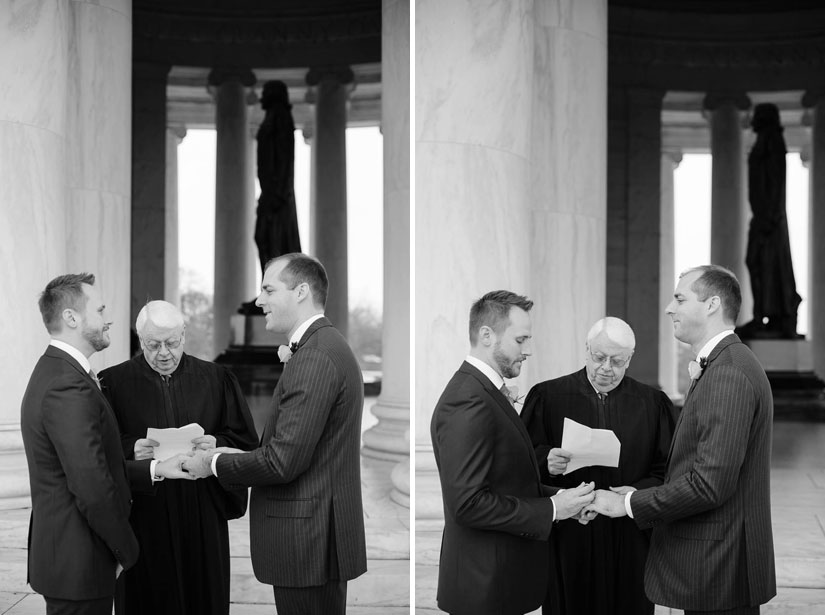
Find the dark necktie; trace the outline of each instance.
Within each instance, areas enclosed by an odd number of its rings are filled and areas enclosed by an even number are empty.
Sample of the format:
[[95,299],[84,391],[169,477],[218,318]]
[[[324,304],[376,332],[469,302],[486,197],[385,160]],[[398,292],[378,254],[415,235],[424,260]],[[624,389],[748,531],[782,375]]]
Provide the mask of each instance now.
[[514,400],[511,396],[510,390],[508,388],[504,383],[499,390],[505,396],[512,407],[515,408]]
[[598,429],[606,429],[605,407],[607,394],[599,392],[598,395],[599,400],[598,409]]
[[88,372],[89,375],[93,380],[99,389],[101,389],[101,384],[99,379],[94,370],[90,368]]

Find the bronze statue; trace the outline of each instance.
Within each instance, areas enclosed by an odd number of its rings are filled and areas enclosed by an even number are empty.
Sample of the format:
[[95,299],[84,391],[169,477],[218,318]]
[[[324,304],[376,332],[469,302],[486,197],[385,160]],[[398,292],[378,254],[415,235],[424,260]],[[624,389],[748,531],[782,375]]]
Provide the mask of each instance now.
[[284,254],[301,251],[294,191],[294,124],[286,85],[280,81],[269,81],[264,85],[260,103],[265,112],[265,117],[257,133],[257,170],[261,192],[258,202],[257,217],[254,238],[258,248],[262,274],[266,263],[271,259]]
[[797,310],[802,298],[797,294],[791,256],[785,203],[786,195],[786,148],[778,109],[774,104],[765,103],[756,105],[750,125],[758,136],[748,158],[748,176],[749,198],[753,214],[749,230],[746,263],[749,271],[754,299],[754,319],[736,331],[743,337],[784,338],[796,339]]

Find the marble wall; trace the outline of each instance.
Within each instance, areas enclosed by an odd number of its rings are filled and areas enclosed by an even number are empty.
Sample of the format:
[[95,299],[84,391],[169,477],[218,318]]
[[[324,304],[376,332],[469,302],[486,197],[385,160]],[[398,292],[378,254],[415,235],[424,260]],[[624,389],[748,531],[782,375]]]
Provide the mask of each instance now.
[[124,360],[128,354],[129,276],[129,237],[131,46],[131,0],[110,0],[106,2],[36,3],[0,3],[0,170],[0,267],[7,291],[0,294],[0,337],[9,351],[0,356],[0,385],[5,393],[0,404],[0,452],[4,453],[0,467],[0,496],[17,495],[18,488],[29,488],[18,471],[20,404],[29,374],[49,340],[35,303],[46,282],[59,274],[84,270],[95,273],[114,324],[111,347],[92,360],[95,369]]
[[525,393],[535,382],[573,371],[583,364],[584,337],[591,323],[604,314],[605,300],[606,65],[606,2],[601,0],[540,2],[529,0],[489,3],[482,7],[468,0],[448,3],[423,0],[416,3],[416,61],[415,366],[416,492],[419,517],[440,508],[422,477],[433,471],[429,424],[434,406],[445,385],[469,350],[467,323],[470,304],[487,291],[502,288],[525,294],[536,302],[533,314],[533,356],[526,363],[517,384]]

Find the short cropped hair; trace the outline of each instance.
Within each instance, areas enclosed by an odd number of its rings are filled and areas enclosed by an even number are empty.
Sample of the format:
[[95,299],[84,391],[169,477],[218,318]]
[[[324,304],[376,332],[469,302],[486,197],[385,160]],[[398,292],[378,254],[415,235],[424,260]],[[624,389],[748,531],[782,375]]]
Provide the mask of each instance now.
[[634,332],[631,327],[623,320],[616,317],[612,317],[608,316],[599,320],[593,325],[588,333],[586,340],[589,348],[591,341],[602,332],[605,332],[609,339],[623,348],[634,350],[636,341]]
[[680,278],[690,273],[698,271],[703,273],[691,284],[691,290],[696,293],[697,297],[700,301],[705,301],[712,296],[719,296],[722,308],[724,319],[731,324],[735,324],[738,317],[741,305],[741,292],[739,283],[734,273],[724,267],[710,264],[689,269],[681,274]]
[[328,289],[328,278],[324,267],[317,259],[302,253],[289,253],[272,259],[266,263],[264,270],[268,269],[270,265],[276,262],[286,260],[287,264],[281,272],[279,277],[290,290],[302,283],[307,283],[310,289],[314,306],[323,309],[326,304]]
[[510,321],[509,316],[511,308],[516,307],[529,312],[533,305],[533,301],[524,296],[503,290],[488,292],[471,305],[469,320],[469,336],[471,345],[476,346],[478,339],[478,331],[483,326],[488,326],[497,334],[503,333]]
[[85,273],[61,275],[50,281],[39,297],[38,304],[42,318],[47,330],[50,334],[62,331],[62,322],[61,313],[67,308],[81,312],[86,308],[87,298],[83,288],[83,284],[94,285],[95,275],[83,272]]

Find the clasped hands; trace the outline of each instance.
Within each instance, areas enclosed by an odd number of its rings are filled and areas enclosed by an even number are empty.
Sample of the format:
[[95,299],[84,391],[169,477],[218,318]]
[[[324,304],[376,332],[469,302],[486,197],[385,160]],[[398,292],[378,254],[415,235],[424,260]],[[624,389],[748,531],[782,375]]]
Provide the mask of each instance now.
[[[636,489],[629,486],[612,487],[608,490],[600,489],[596,490],[593,483],[587,484],[583,483],[576,488],[564,490],[553,497],[556,508],[556,520],[574,518],[582,524],[587,524],[599,514],[610,517],[626,516],[625,499],[627,493]],[[571,453],[561,448],[554,448],[549,451],[547,458],[547,464],[548,472],[552,475],[559,475],[564,473],[571,458]]]
[[[229,447],[216,447],[216,437],[211,435],[204,435],[192,440],[193,450],[187,454],[180,454],[157,463],[155,469],[156,475],[172,479],[194,480],[207,477],[212,475],[211,466],[212,457],[218,453],[243,453],[247,451]],[[136,440],[134,447],[135,460],[154,459],[154,448],[159,444],[155,440],[145,438]]]

